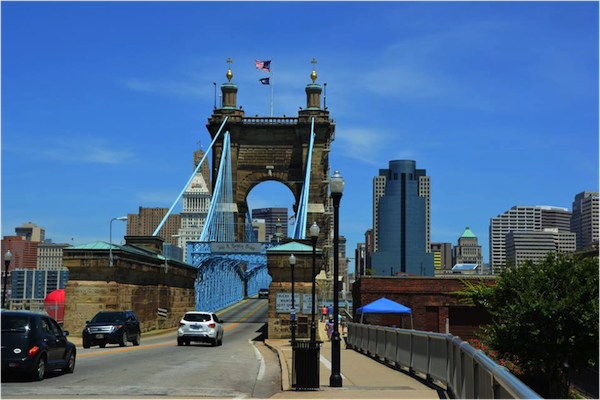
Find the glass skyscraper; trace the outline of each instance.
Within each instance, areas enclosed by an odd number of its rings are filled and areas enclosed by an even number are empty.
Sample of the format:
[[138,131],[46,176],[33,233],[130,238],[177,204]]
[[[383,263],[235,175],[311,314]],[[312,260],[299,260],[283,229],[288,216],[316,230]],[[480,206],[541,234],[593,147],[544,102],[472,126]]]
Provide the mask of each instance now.
[[428,205],[429,195],[429,180],[424,169],[416,169],[416,162],[411,160],[395,160],[389,162],[389,169],[383,169],[379,171],[379,176],[386,176],[385,194],[379,198],[377,221],[379,247],[372,257],[372,267],[377,275],[389,276],[407,273],[417,275],[434,276],[434,254],[428,253],[429,209]]

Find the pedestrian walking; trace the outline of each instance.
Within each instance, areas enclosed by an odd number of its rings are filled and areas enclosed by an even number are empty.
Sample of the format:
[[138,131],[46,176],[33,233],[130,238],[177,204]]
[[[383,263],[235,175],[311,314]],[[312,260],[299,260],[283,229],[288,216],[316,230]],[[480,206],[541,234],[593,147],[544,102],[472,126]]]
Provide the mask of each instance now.
[[327,322],[326,324],[326,328],[325,328],[327,332],[328,340],[331,340],[332,335],[334,326],[333,318],[330,318]]
[[327,310],[328,312],[327,306],[323,305],[322,310],[321,322],[326,322],[327,320]]
[[343,316],[342,319],[341,323],[342,329],[342,333],[343,335],[347,335],[347,320],[346,316]]
[[331,305],[329,306],[328,307],[328,314],[329,318],[332,318],[333,316],[333,306]]

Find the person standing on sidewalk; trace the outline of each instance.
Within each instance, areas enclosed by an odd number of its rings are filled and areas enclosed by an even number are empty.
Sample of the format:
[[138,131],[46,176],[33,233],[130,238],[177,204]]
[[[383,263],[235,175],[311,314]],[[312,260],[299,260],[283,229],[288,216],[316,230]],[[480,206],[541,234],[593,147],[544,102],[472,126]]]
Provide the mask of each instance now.
[[327,320],[327,310],[328,312],[327,306],[323,305],[322,309],[322,313],[321,322],[326,322]]
[[329,306],[328,307],[328,314],[329,318],[332,318],[333,316],[333,306],[331,305]]

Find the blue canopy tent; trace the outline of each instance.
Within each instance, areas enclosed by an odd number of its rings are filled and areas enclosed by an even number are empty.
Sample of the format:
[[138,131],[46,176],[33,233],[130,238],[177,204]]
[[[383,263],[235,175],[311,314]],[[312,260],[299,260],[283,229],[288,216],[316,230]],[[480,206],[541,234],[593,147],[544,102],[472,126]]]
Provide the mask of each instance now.
[[356,314],[361,313],[361,323],[363,323],[364,314],[368,313],[387,314],[410,314],[411,318],[411,330],[413,327],[412,310],[405,306],[384,297],[380,299],[361,307],[356,310]]

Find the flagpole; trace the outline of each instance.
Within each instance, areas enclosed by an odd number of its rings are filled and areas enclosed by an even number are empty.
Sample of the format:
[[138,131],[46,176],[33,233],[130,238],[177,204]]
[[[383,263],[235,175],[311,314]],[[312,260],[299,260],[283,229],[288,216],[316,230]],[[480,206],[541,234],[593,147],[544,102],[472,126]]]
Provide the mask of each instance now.
[[271,58],[270,69],[270,82],[271,90],[270,109],[270,116],[273,117],[273,57]]

